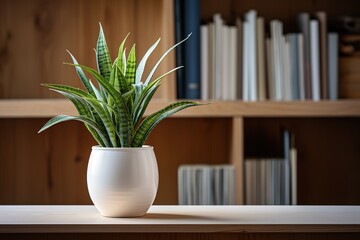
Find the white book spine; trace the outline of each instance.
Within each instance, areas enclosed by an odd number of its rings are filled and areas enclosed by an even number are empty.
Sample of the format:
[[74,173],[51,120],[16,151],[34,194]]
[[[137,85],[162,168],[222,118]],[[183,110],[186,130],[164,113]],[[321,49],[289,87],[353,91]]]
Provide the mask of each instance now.
[[257,50],[257,76],[258,82],[257,80],[258,100],[262,101],[266,99],[266,81],[265,60],[265,33],[264,18],[258,16],[257,21]]
[[228,100],[229,95],[228,95],[230,84],[230,78],[229,80],[230,74],[230,69],[229,52],[229,27],[223,24],[222,29],[222,39],[221,46],[222,52],[221,50],[222,55],[221,68],[221,75],[220,82],[219,84],[221,93],[220,94],[219,99],[222,100]]
[[249,99],[251,101],[256,101],[257,99],[257,66],[256,68],[257,63],[256,38],[256,18],[257,14],[255,10],[250,10],[246,15],[246,19],[248,22],[248,49],[249,47],[248,53],[249,53],[248,57],[249,65],[248,63],[249,73],[249,92],[250,90]]
[[319,22],[316,20],[311,20],[310,23],[310,56],[311,68],[312,94],[312,98],[315,102],[316,101],[320,100],[320,55],[319,50],[320,52],[319,43]]
[[304,59],[304,41],[303,34],[299,33],[301,34],[298,34],[298,66],[299,90],[299,98],[300,100],[304,100],[306,99],[305,88],[305,78]]
[[237,96],[237,64],[238,66],[237,59],[238,61],[237,54],[238,50],[237,49],[237,28],[235,27],[230,27],[229,29],[230,35],[229,48],[228,48],[230,60],[229,59],[230,71],[230,75],[229,80],[230,78],[229,87],[229,100],[236,100]]
[[215,73],[214,80],[214,98],[215,100],[219,100],[221,95],[221,79],[222,73],[221,75],[222,70],[221,68],[223,59],[222,58],[222,47],[221,49],[222,43],[222,29],[223,21],[220,14],[215,14],[213,18],[214,18],[214,27],[215,39],[214,60],[214,75]]
[[243,36],[243,72],[242,70],[243,76],[243,82],[242,80],[243,85],[242,90],[243,90],[243,94],[242,94],[244,102],[245,101],[249,101],[249,84],[248,71],[249,73],[248,64],[249,64],[248,59],[249,52],[248,43],[249,26],[248,22],[244,22],[243,25],[243,31],[244,29]]
[[201,99],[205,101],[210,99],[209,98],[209,26],[205,25],[202,25],[201,28]]

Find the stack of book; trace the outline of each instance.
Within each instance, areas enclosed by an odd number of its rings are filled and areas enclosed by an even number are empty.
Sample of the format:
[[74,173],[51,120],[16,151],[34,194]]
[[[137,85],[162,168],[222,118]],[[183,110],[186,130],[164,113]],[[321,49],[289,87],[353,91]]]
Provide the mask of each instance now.
[[284,133],[285,157],[280,159],[245,159],[245,203],[251,205],[297,205],[297,166],[296,149],[292,146],[290,133],[286,130]]
[[314,100],[329,99],[336,100],[338,96],[338,33],[327,33],[326,12],[316,12],[312,20],[309,13],[299,13],[298,18],[299,32],[283,34],[283,22],[271,19],[269,36],[265,32],[265,22],[263,17],[259,16],[255,10],[251,10],[245,14],[243,19],[237,18],[235,26],[227,25],[218,13],[213,16],[213,22],[201,26],[200,34],[201,48],[201,99],[206,100],[237,100],[252,101],[273,100],[277,101],[286,100]]
[[236,200],[235,192],[236,194],[235,168],[231,165],[181,165],[178,170],[178,193],[179,205],[230,205],[235,204]]

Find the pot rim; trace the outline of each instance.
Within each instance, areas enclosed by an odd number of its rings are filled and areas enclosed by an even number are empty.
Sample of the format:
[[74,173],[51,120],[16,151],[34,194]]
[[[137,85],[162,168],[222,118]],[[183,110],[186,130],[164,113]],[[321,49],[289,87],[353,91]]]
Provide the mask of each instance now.
[[153,146],[149,145],[144,145],[141,147],[124,147],[126,148],[120,147],[102,147],[99,145],[94,145],[96,146],[92,146],[92,150],[96,150],[113,151],[131,151],[148,150],[153,150]]

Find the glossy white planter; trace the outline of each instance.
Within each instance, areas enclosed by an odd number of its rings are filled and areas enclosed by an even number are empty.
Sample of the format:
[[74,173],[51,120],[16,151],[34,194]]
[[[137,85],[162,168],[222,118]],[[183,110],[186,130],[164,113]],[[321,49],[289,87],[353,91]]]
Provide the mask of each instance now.
[[103,216],[110,217],[135,217],[144,215],[152,204],[155,198],[158,187],[158,168],[154,152],[152,146],[145,146],[141,148],[106,148],[93,146],[88,165],[87,174],[87,181],[88,189],[91,199],[95,206]]

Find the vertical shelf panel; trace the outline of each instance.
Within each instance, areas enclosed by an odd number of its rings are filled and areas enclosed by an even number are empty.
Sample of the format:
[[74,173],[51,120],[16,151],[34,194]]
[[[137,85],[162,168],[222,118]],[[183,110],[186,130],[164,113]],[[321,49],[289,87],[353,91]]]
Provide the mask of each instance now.
[[243,143],[244,127],[243,118],[241,117],[233,117],[232,120],[231,141],[230,146],[230,161],[234,166],[236,170],[236,179],[237,189],[236,200],[237,204],[244,204],[244,180],[243,182],[244,177],[243,176],[244,172],[243,168],[244,164],[244,141]]

